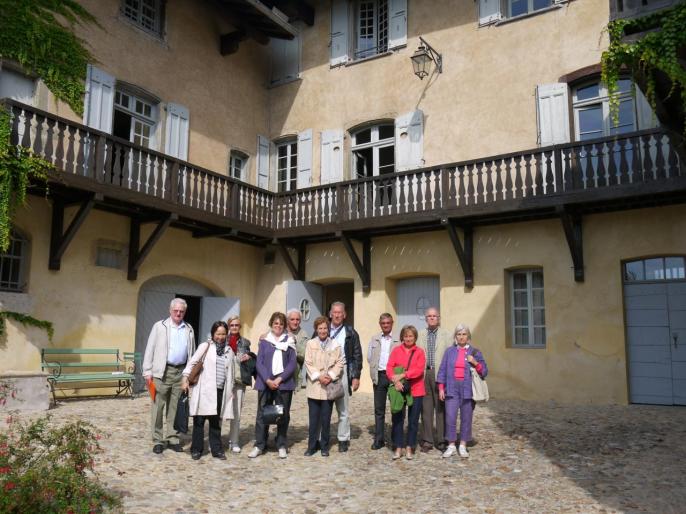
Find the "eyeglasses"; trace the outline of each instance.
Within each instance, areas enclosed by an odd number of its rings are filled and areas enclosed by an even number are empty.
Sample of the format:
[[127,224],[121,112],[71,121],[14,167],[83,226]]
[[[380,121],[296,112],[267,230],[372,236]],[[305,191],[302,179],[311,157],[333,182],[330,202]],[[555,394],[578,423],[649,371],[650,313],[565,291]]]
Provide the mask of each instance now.
[[229,327],[239,327],[242,325],[238,324],[230,324]]

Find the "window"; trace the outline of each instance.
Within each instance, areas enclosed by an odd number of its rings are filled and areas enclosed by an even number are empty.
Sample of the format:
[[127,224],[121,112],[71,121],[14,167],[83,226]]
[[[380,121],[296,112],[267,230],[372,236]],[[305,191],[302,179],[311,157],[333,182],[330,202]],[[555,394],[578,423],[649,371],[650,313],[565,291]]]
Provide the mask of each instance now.
[[247,174],[247,166],[248,156],[243,153],[238,151],[233,150],[230,152],[229,165],[229,176],[235,179],[244,181]]
[[543,272],[538,269],[520,270],[509,272],[510,286],[510,300],[511,310],[510,314],[511,326],[511,339],[513,347],[538,347],[545,346],[546,341]]
[[127,140],[147,148],[154,148],[154,131],[157,119],[157,107],[152,102],[118,89],[115,93],[114,105],[113,128],[113,135]]
[[298,156],[296,139],[280,143],[276,144],[277,165],[276,163],[277,180],[277,192],[295,191],[297,186],[297,162]]
[[355,131],[352,135],[352,143],[353,169],[356,177],[368,177],[391,173],[395,172],[395,127],[393,123],[371,126]]
[[141,28],[158,36],[162,35],[163,5],[163,0],[123,0],[121,12],[128,19]]
[[7,252],[0,254],[0,291],[21,292],[25,290],[27,260],[28,254],[28,240],[16,231],[11,231],[10,236],[10,244]]
[[95,265],[101,267],[106,267],[116,269],[122,269],[125,261],[125,246],[119,242],[101,240],[97,242]]
[[508,0],[508,17],[513,17],[522,15],[551,6],[553,0]]
[[17,71],[3,66],[0,70],[0,98],[10,98],[19,102],[30,105],[34,105],[35,84],[35,80]]
[[388,0],[357,0],[355,8],[356,8],[356,37],[355,58],[359,59],[387,52],[389,39],[389,13]]
[[554,7],[567,2],[567,0],[479,0],[479,25],[485,25],[497,22],[503,19],[522,17],[528,15]]
[[629,282],[651,281],[672,280],[682,280],[686,279],[686,258],[678,256],[676,257],[661,257],[644,259],[627,262],[624,265],[624,281]]
[[[611,118],[607,88],[598,80],[578,86],[573,91],[574,122],[577,140],[582,141],[612,135],[630,132],[637,129],[637,120],[636,103],[632,92],[631,81],[627,79],[621,79],[618,84],[620,93],[619,100],[619,118],[616,124]],[[638,101],[646,101],[640,96]]]

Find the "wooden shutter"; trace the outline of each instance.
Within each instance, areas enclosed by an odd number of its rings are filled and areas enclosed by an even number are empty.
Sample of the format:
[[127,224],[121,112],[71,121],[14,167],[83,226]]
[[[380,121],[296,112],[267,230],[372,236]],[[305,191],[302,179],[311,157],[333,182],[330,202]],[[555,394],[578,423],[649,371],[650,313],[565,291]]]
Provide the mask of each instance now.
[[403,171],[416,168],[423,166],[423,113],[420,109],[400,116],[395,120],[396,168],[397,171]]
[[84,110],[84,124],[95,129],[110,133],[112,132],[113,111],[114,107],[115,77],[89,64],[87,68],[87,75],[85,87]]
[[342,130],[327,130],[322,132],[321,141],[321,172],[320,183],[323,184],[338,182],[343,180],[343,149],[344,135]]
[[271,38],[270,42],[271,56],[271,84],[276,84],[298,79],[300,71],[300,39],[299,35],[290,40]]
[[541,84],[536,88],[537,108],[538,130],[538,141],[540,146],[545,146],[570,142],[569,117],[568,88],[566,83]]
[[390,0],[389,4],[390,8],[389,29],[389,49],[397,48],[407,44],[407,0]]
[[637,116],[637,129],[640,130],[655,128],[660,125],[650,105],[641,90],[636,85],[635,90],[635,97]]
[[21,73],[8,68],[2,68],[2,64],[0,61],[0,98],[9,98],[28,105],[34,105],[35,87],[35,80]]
[[501,0],[479,0],[479,24],[483,25],[495,22],[502,18],[501,11]]
[[308,129],[298,134],[297,149],[297,189],[306,188],[312,186],[312,163],[313,143],[312,139],[313,135],[312,129]]
[[349,31],[348,4],[348,0],[332,0],[331,21],[331,47],[330,66],[336,66],[344,64],[348,61],[349,42],[348,44]]
[[258,187],[265,189],[269,189],[269,165],[270,143],[269,139],[262,135],[258,135],[257,162],[257,172],[258,178],[257,183]]
[[166,131],[165,144],[165,153],[173,157],[186,161],[188,160],[189,119],[189,112],[187,108],[181,105],[173,103],[167,103],[167,110]]

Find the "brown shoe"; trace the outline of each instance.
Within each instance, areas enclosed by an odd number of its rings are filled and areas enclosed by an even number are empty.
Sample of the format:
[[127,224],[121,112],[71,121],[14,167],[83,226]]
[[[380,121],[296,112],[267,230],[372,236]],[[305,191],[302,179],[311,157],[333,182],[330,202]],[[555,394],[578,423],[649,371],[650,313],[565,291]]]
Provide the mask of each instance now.
[[430,452],[433,448],[433,445],[430,444],[426,442],[423,442],[421,445],[420,450],[422,453],[426,453]]

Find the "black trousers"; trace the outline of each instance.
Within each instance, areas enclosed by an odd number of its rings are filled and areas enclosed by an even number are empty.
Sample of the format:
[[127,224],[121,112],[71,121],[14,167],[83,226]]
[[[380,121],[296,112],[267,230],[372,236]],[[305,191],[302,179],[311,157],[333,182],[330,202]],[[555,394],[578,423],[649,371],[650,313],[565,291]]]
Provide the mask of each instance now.
[[[258,405],[255,424],[255,446],[264,451],[266,446],[268,435],[269,426],[263,423],[262,411],[265,406],[274,402],[275,397],[277,397],[276,392],[268,388],[258,392]],[[290,418],[290,408],[293,391],[279,391],[281,401],[284,407],[284,415],[281,421],[277,426],[277,435],[276,440],[277,448],[287,448],[287,434]]]
[[386,371],[378,371],[378,383],[373,386],[374,411],[375,423],[375,428],[374,443],[378,445],[384,442],[385,422],[386,405],[388,390],[390,383],[387,376]]
[[320,400],[308,398],[309,417],[308,438],[308,450],[314,451],[318,441],[322,451],[329,451],[330,425],[334,401],[332,400]]
[[193,425],[191,449],[191,453],[202,453],[204,446],[204,428],[205,420],[209,421],[209,442],[210,450],[213,455],[225,452],[221,440],[221,419],[220,415],[223,399],[223,389],[217,389],[217,415],[209,416],[203,416],[199,415],[193,417]]

